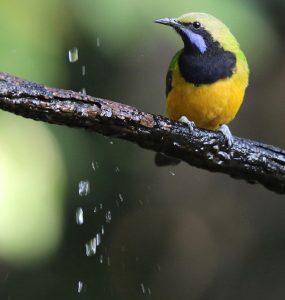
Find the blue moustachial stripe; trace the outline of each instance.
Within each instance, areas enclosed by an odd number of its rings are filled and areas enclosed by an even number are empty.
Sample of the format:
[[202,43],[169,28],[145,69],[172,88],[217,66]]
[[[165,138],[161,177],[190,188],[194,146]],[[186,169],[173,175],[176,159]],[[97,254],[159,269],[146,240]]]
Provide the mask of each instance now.
[[195,45],[202,54],[206,52],[207,48],[206,42],[205,42],[204,38],[200,35],[192,32],[191,30],[182,28],[183,29],[180,29],[189,39],[193,45]]

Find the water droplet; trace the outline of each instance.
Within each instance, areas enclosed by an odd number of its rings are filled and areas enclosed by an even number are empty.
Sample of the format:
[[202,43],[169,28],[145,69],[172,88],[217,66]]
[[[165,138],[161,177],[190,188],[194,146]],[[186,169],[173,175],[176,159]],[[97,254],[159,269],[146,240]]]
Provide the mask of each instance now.
[[142,293],[145,294],[146,292],[145,288],[143,283],[142,282],[140,286],[141,286]]
[[115,143],[112,141],[110,141],[110,144],[113,145]]
[[99,205],[100,210],[104,209],[103,208],[103,204],[101,202]]
[[254,162],[254,161],[259,159],[259,155],[255,153],[252,153],[247,157],[250,162]]
[[86,66],[84,65],[82,65],[82,76],[85,76],[86,74]]
[[226,160],[230,160],[231,158],[229,154],[225,152],[221,151],[219,151],[218,154],[223,158]]
[[82,196],[87,196],[89,194],[90,190],[90,182],[88,181],[80,181],[79,184],[79,195]]
[[96,254],[97,242],[97,240],[95,236],[94,238],[89,241],[85,244],[85,248],[86,256],[92,256]]
[[87,94],[86,89],[84,88],[82,88],[80,92],[82,95],[86,96]]
[[99,260],[102,265],[103,262],[103,255],[100,255],[100,256]]
[[209,140],[207,136],[202,138],[201,138],[200,142],[201,142],[205,145],[212,145],[217,141],[215,139],[211,139]]
[[206,155],[206,157],[210,160],[212,160],[214,157],[212,153],[208,152]]
[[173,176],[175,176],[175,172],[171,171],[168,172]]
[[111,222],[111,211],[107,211],[106,216],[105,214],[106,222],[107,224]]
[[75,47],[73,47],[73,48],[69,50],[68,55],[69,61],[70,63],[74,63],[74,62],[78,61],[79,58],[78,53],[78,49]]
[[148,290],[148,294],[151,295],[151,289],[150,288],[146,289]]
[[83,117],[88,117],[88,110],[85,108],[79,108],[78,111],[81,115]]
[[92,160],[92,168],[94,171],[99,168],[99,165],[97,161],[93,162]]
[[104,230],[104,225],[102,225],[101,228],[101,233],[103,236],[105,231]]
[[98,36],[96,40],[97,47],[100,47],[100,38]]
[[116,167],[115,172],[117,173],[121,172],[120,171],[119,167]]
[[78,281],[77,289],[78,293],[81,293],[83,289],[83,282],[82,281]]
[[125,201],[124,200],[123,197],[121,193],[118,194],[118,195],[121,202]]
[[97,207],[94,207],[94,208],[93,212],[96,213],[97,211]]
[[101,237],[100,233],[97,233],[96,236],[96,242],[97,248],[101,243]]
[[83,210],[81,207],[77,209],[76,212],[76,222],[78,225],[82,225],[84,222]]

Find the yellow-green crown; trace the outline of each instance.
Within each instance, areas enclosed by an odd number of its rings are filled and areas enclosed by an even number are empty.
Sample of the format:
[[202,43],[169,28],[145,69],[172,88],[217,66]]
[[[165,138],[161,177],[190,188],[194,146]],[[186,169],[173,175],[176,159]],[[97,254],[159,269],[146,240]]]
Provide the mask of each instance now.
[[214,40],[218,42],[225,50],[230,51],[234,53],[241,58],[245,56],[240,49],[239,44],[235,37],[232,34],[227,26],[218,19],[210,14],[204,13],[198,13],[194,12],[192,13],[188,13],[181,16],[177,18],[177,22],[178,21],[182,23],[187,23],[200,22],[203,27],[210,33]]

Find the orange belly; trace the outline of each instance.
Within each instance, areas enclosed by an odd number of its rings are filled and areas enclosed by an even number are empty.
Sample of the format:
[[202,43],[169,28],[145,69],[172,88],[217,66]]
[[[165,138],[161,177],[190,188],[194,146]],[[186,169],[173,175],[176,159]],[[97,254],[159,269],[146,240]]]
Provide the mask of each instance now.
[[181,75],[178,66],[174,66],[172,73],[172,89],[167,97],[167,112],[169,117],[174,120],[178,120],[181,116],[185,116],[190,120],[195,122],[196,126],[202,128],[216,130],[220,125],[229,123],[233,120],[241,105],[243,100],[248,81],[248,73],[246,68],[239,64],[238,63],[236,73],[230,78],[220,80],[213,84],[196,86],[185,81]]

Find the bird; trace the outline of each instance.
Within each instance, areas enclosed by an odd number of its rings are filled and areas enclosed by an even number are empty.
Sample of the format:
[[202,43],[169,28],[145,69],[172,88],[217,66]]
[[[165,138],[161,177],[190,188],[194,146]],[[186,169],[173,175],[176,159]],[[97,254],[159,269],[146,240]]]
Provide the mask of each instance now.
[[191,12],[183,15],[177,18],[164,18],[155,20],[155,23],[166,25],[171,27],[180,35],[185,46],[175,54],[170,63],[166,78],[166,108],[168,117],[173,120],[179,120],[188,124],[191,130],[194,126],[210,130],[218,130],[222,132],[226,138],[229,146],[233,144],[233,137],[227,125],[234,119],[242,104],[249,79],[249,69],[246,57],[241,49],[237,40],[224,23],[215,17],[207,13]]

